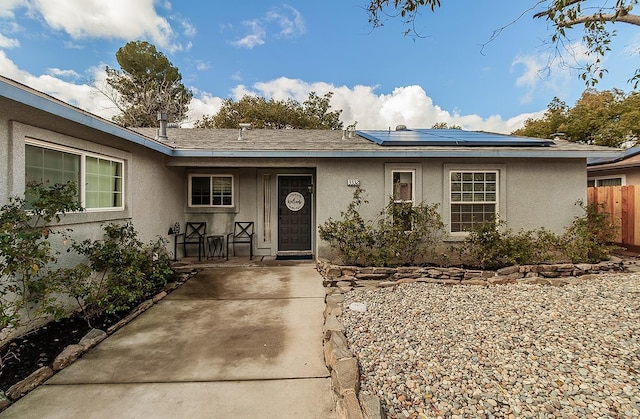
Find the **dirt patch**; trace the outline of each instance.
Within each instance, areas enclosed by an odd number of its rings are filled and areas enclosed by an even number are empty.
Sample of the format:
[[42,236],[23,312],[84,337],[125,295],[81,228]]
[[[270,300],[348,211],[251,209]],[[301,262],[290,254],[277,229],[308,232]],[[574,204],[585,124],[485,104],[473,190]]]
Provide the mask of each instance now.
[[[78,316],[74,316],[49,323],[22,336],[14,339],[5,344],[0,350],[0,356],[3,362],[0,372],[0,390],[5,391],[14,384],[22,380],[38,369],[44,366],[51,366],[54,360],[66,346],[78,343],[82,337],[91,330],[85,319]],[[129,313],[121,313],[117,315],[106,315],[92,321],[92,327],[105,330]]]

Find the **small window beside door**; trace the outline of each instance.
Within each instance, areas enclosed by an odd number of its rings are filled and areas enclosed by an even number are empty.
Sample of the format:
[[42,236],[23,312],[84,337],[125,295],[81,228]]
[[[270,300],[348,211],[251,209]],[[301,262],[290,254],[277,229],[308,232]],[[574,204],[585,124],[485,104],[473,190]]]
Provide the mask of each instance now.
[[189,206],[194,207],[230,207],[234,206],[234,182],[233,175],[189,175]]

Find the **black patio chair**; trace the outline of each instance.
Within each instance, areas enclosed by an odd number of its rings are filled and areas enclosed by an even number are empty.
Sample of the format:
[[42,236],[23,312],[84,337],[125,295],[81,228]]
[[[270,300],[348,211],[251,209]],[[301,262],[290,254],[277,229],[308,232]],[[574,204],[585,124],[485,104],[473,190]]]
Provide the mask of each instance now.
[[234,222],[234,232],[227,235],[227,261],[229,258],[229,245],[232,244],[233,246],[233,254],[235,257],[235,247],[236,243],[249,244],[250,260],[252,260],[253,254],[254,222]]
[[175,235],[175,247],[176,249],[178,244],[182,244],[183,248],[184,257],[187,257],[187,245],[198,245],[198,260],[200,261],[205,252],[206,222],[187,222],[185,228],[185,233],[180,233]]

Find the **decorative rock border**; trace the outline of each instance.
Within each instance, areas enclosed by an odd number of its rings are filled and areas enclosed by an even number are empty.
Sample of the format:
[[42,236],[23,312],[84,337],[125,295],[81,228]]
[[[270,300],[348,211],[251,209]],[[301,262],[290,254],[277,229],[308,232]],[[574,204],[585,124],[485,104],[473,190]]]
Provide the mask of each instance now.
[[92,329],[76,344],[68,345],[54,360],[51,366],[42,367],[9,388],[5,393],[0,391],[0,413],[13,403],[43,383],[59,371],[65,368],[109,336],[161,300],[184,283],[198,271],[189,266],[173,266],[178,275],[177,280],[169,284],[159,293],[139,305],[128,315],[117,323],[109,327],[106,332],[98,329]]
[[335,265],[325,260],[317,260],[317,266],[318,270],[324,278],[324,285],[342,287],[360,284],[361,285],[392,286],[400,283],[413,282],[425,282],[455,285],[494,285],[516,283],[551,285],[560,286],[575,282],[575,278],[585,275],[624,270],[625,265],[622,259],[612,256],[609,260],[594,264],[561,264],[519,265],[507,267],[495,271],[467,269],[455,267],[399,267],[395,268],[381,267],[364,267]]
[[325,363],[331,374],[332,387],[336,398],[336,412],[339,419],[384,419],[385,414],[378,396],[361,393],[360,388],[358,361],[349,347],[344,327],[339,320],[345,298],[344,293],[349,291],[355,286],[366,286],[385,287],[412,282],[424,282],[451,285],[467,285],[490,286],[517,283],[562,286],[575,283],[579,277],[613,271],[640,271],[640,267],[634,262],[629,262],[612,256],[610,260],[594,264],[556,264],[511,266],[494,271],[472,270],[453,267],[407,267],[389,268],[344,266],[332,264],[326,260],[316,260],[317,269],[323,277],[326,292],[323,330]]

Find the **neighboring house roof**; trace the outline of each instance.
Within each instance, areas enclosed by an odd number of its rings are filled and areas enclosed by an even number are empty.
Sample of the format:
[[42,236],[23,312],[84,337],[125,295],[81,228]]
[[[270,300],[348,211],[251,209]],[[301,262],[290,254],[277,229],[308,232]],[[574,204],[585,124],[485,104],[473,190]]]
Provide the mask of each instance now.
[[640,147],[635,147],[626,150],[619,156],[615,158],[610,158],[588,159],[587,166],[588,171],[592,172],[610,170],[617,170],[633,168],[640,168]]
[[[407,136],[406,131],[357,131],[348,135],[341,131],[325,130],[268,130],[264,129],[244,131],[240,140],[238,129],[195,129],[167,128],[167,138],[159,140],[156,128],[142,128],[128,129],[7,78],[0,76],[0,111],[10,119],[71,135],[83,134],[88,138],[96,139],[91,133],[102,133],[105,140],[111,135],[173,157],[311,158],[368,158],[375,157],[394,158],[438,157],[449,158],[457,157],[534,158],[581,158],[616,157],[619,151],[611,148],[572,143],[562,140],[551,141],[531,139],[524,141],[504,141],[524,138],[489,133],[458,130],[416,130],[408,132],[429,132],[437,136],[447,135],[448,139],[443,142],[422,142],[417,145],[396,142],[397,146],[379,144],[398,136]],[[61,118],[73,124],[59,124]]]
[[[631,166],[638,166],[638,159],[633,159],[632,158],[640,154],[640,147],[634,147],[625,150],[617,155],[612,157],[590,158],[588,159],[587,164],[590,167],[594,166],[607,165],[611,165],[616,164],[616,167]],[[632,159],[631,161],[626,160]]]

